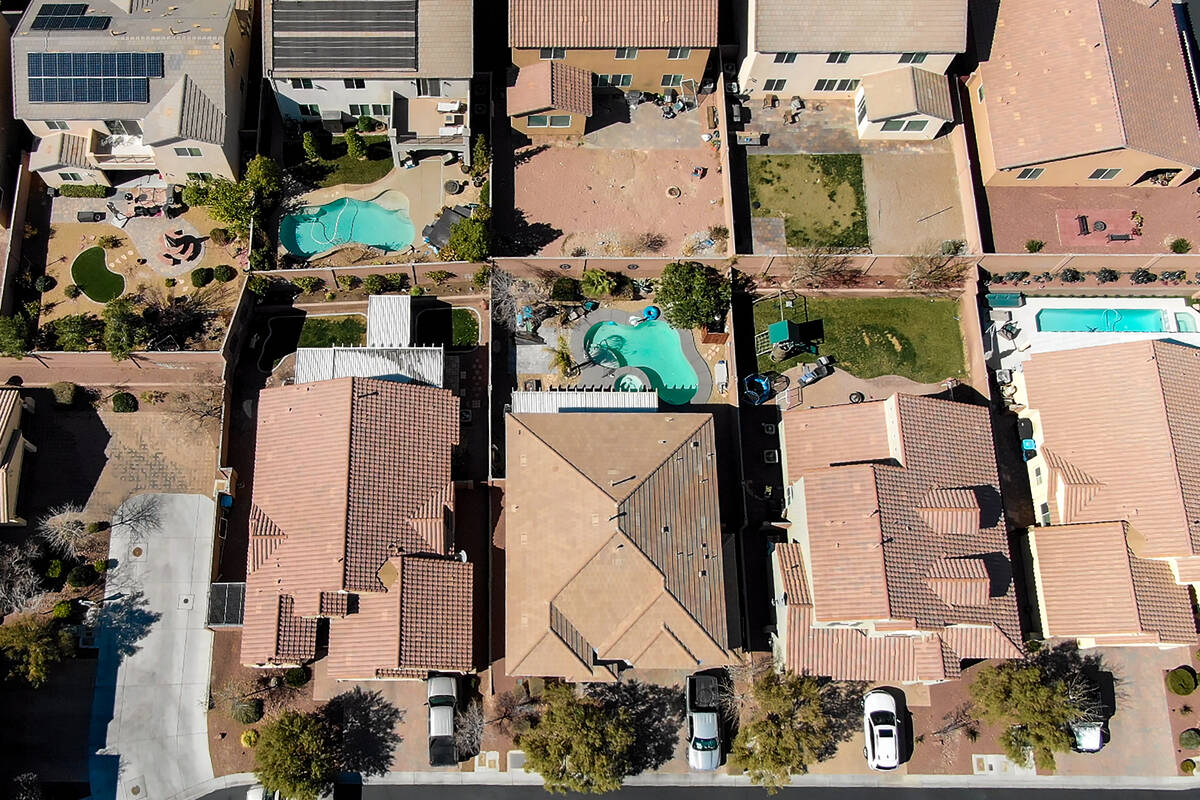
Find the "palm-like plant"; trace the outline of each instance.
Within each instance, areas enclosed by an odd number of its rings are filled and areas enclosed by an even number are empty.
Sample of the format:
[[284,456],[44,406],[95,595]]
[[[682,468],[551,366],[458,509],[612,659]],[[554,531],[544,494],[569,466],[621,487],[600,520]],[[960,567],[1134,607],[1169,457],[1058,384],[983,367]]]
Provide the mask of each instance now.
[[581,278],[582,292],[589,297],[604,297],[611,296],[616,289],[617,281],[611,273],[600,269],[590,269],[584,271]]
[[559,372],[563,378],[569,378],[579,370],[572,356],[570,346],[565,336],[560,335],[554,348],[547,348],[551,355],[550,366]]

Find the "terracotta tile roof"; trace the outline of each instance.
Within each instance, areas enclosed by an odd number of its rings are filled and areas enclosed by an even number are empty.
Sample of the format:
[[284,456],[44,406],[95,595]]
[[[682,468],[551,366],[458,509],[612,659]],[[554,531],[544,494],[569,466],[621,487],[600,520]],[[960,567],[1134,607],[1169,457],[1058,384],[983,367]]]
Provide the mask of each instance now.
[[804,605],[811,604],[806,574],[804,570],[802,552],[802,546],[798,543],[787,542],[775,545],[775,551],[778,556],[778,562],[783,584],[783,588],[789,602]]
[[765,53],[790,51],[824,53],[840,51],[859,53],[892,53],[915,52],[956,53],[965,51],[967,34],[967,0],[893,0],[884,4],[868,0],[756,0],[754,11],[753,50]]
[[1003,169],[1126,147],[1194,166],[1200,165],[1200,130],[1171,2],[1144,5],[1126,0],[1001,0],[990,57],[980,68],[996,165]]
[[515,84],[507,90],[507,108],[510,116],[522,116],[540,111],[555,110],[591,117],[593,110],[592,72],[562,62],[549,60],[538,62],[520,69]]
[[718,0],[512,0],[509,4],[509,45],[514,48],[564,47],[569,48],[607,48],[626,47],[657,48],[678,47],[711,48],[717,46]]
[[685,668],[726,663],[728,659],[722,541],[718,501],[715,439],[711,416],[703,414],[578,413],[508,415],[507,419],[506,650],[511,675],[559,676],[574,680],[613,680],[613,674],[596,663],[597,658],[627,660],[642,668]]
[[1197,638],[1188,589],[1176,583],[1167,562],[1138,558],[1129,548],[1127,525],[1123,521],[1037,528],[1029,535],[1034,553],[1042,617],[1046,635],[1089,638],[1120,637],[1124,640],[1140,636],[1156,641],[1192,644]]
[[[811,561],[811,620],[879,623],[880,630],[902,620],[907,629],[938,633],[955,624],[995,627],[1010,644],[1021,639],[987,408],[928,398],[895,394],[884,402],[785,411],[783,422],[785,471],[790,482],[800,481],[793,503],[803,503],[803,530],[795,529],[795,536],[806,538]],[[813,634],[829,648],[842,641],[865,663],[887,664],[894,674],[916,674],[895,659],[917,658],[913,643],[864,643],[819,629]]]
[[293,598],[287,595],[279,595],[277,605],[277,626],[276,647],[272,660],[283,663],[307,660],[313,657],[316,648],[317,624],[316,619],[305,619],[295,615]]
[[472,647],[473,643],[472,566],[463,562],[417,558],[404,558],[401,573],[401,616],[399,664],[409,668],[468,670],[472,667]]
[[[1200,350],[1165,341],[1141,341],[1097,347],[1035,354],[1023,369],[1030,408],[1039,416],[1039,442],[1051,472],[1046,478],[1051,490],[1050,513],[1054,525],[1127,520],[1145,542],[1137,548],[1141,557],[1182,557],[1200,553],[1200,398],[1193,388],[1200,383]],[[1065,483],[1064,509],[1059,513],[1058,479]]]
[[[454,501],[450,470],[451,450],[458,440],[458,401],[450,392],[432,387],[356,378],[267,389],[261,393],[250,531],[246,609],[242,654],[245,664],[304,660],[315,655],[315,645],[289,628],[291,613],[298,617],[333,616],[330,644],[331,669],[351,678],[374,675],[369,659],[383,657],[382,668],[401,668],[399,637],[405,614],[399,590],[392,592],[382,579],[388,564],[406,555],[447,554]],[[447,670],[461,662],[458,640],[446,640]],[[465,603],[469,614],[471,598],[456,589],[443,599],[448,605]],[[417,603],[418,621],[428,612]],[[289,615],[280,610],[285,597]],[[370,647],[355,641],[371,639]]]

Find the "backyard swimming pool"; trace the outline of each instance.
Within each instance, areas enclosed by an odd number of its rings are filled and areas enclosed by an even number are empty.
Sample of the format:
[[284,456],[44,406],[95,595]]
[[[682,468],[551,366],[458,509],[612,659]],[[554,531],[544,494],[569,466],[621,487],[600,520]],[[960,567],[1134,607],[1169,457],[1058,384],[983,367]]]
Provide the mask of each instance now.
[[291,254],[308,257],[327,252],[345,244],[356,243],[392,251],[402,250],[411,244],[415,236],[415,229],[407,214],[401,210],[388,210],[375,203],[348,198],[342,198],[323,205],[306,208],[300,213],[285,215],[280,222],[280,241]]
[[1168,330],[1162,310],[1155,308],[1043,308],[1037,312],[1036,319],[1038,330],[1046,332],[1163,332]]
[[[662,320],[650,320],[632,326],[611,321],[595,323],[588,331],[584,340],[584,348],[588,358],[598,365],[617,368],[628,366],[641,368],[663,402],[676,405],[686,404],[694,398],[699,388],[699,379],[695,370],[685,355],[680,340],[680,333]],[[627,382],[621,389],[628,390],[635,388]]]

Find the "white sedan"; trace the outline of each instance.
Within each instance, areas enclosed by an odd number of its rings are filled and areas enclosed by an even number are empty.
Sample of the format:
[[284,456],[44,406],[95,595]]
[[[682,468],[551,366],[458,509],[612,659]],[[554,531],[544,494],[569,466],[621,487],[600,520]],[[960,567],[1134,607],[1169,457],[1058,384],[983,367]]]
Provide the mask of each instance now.
[[869,767],[874,770],[892,770],[899,766],[901,755],[901,732],[895,699],[890,693],[880,690],[875,690],[868,693],[864,698],[863,720],[865,745],[864,752]]

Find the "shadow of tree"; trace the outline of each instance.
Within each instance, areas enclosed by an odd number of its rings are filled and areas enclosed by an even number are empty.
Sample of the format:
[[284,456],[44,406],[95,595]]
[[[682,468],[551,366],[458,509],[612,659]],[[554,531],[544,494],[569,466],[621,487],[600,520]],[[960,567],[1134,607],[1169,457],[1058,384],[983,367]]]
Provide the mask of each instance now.
[[542,249],[563,235],[563,231],[543,222],[529,223],[522,208],[513,208],[511,222],[507,229],[496,230],[494,243],[498,255],[516,257],[536,255]]
[[159,529],[161,521],[160,509],[161,501],[158,494],[143,494],[131,498],[122,504],[115,513],[111,522],[113,527],[121,526],[127,529],[130,542],[142,542],[147,535]]
[[160,612],[149,610],[144,593],[139,590],[106,600],[98,616],[101,635],[111,645],[119,660],[133,655],[141,649],[138,643],[147,636],[151,628],[163,616]]
[[550,145],[546,144],[539,145],[520,149],[514,153],[512,161],[514,167],[529,162],[537,155],[550,149]]
[[403,739],[395,729],[404,719],[405,711],[396,707],[386,700],[379,691],[368,691],[357,687],[334,697],[326,704],[322,712],[338,743],[340,768],[344,771],[357,773],[364,776],[383,775],[390,769],[394,751]]
[[683,689],[631,681],[597,685],[589,688],[589,694],[609,708],[623,708],[629,711],[636,723],[634,743],[630,750],[630,775],[660,767],[673,757],[679,738],[679,731],[685,716],[685,698]]
[[1119,695],[1121,680],[1106,668],[1102,654],[1091,652],[1085,654],[1080,651],[1076,642],[1068,641],[1038,650],[1030,655],[1030,662],[1041,668],[1047,680],[1061,681],[1065,684],[1072,699],[1083,708],[1089,717],[1107,720],[1115,711],[1116,699]]
[[839,744],[850,739],[852,735],[862,727],[863,698],[867,686],[866,682],[844,681],[831,681],[821,685],[821,705],[829,725],[830,738],[827,748],[820,755],[821,760],[831,757],[835,754]]

